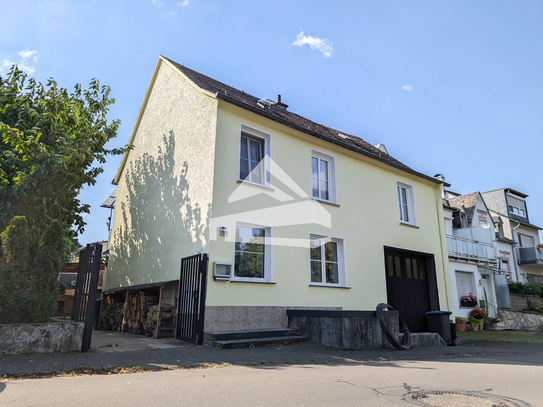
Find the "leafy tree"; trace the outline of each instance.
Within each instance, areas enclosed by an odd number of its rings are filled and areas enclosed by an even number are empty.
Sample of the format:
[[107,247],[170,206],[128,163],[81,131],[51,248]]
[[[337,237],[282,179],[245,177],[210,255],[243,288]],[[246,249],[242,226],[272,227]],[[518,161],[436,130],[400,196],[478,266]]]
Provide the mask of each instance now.
[[60,222],[54,221],[47,227],[41,237],[36,255],[32,262],[29,247],[29,231],[26,217],[14,217],[4,232],[0,234],[3,255],[0,259],[0,323],[48,322],[54,314],[60,288],[58,278],[62,265],[62,254],[65,238]]
[[36,255],[34,259],[34,264],[31,275],[31,280],[29,289],[28,308],[30,312],[30,319],[35,322],[42,322],[46,321],[53,316],[59,295],[58,277],[61,271],[63,262],[62,255],[65,244],[65,239],[61,224],[55,219],[46,229],[41,237]]
[[19,312],[21,308],[21,303],[25,301],[28,294],[30,281],[29,242],[29,236],[27,220],[22,216],[14,217],[4,232],[0,233],[0,238],[2,242],[2,252],[3,256],[0,259],[0,323],[15,323],[24,321],[28,315],[25,309]]
[[31,251],[46,227],[55,219],[60,222],[63,230],[68,231],[73,225],[79,233],[84,229],[83,213],[89,213],[89,206],[75,199],[83,185],[95,185],[95,178],[103,171],[102,165],[109,154],[122,154],[125,149],[106,149],[105,144],[116,136],[120,121],[107,122],[106,116],[115,99],[109,97],[110,88],[99,84],[98,80],[93,79],[85,91],[78,83],[70,94],[67,89],[58,87],[54,79],[49,79],[45,86],[31,78],[27,80],[27,75],[14,65],[5,78],[0,77],[0,230],[5,229],[13,216],[26,216],[31,233]]

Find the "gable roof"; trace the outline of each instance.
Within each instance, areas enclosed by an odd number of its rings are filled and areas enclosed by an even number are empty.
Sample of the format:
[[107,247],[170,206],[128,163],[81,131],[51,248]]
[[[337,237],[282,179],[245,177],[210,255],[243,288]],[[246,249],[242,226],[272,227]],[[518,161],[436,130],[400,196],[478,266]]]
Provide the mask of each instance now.
[[[161,55],[153,77],[153,81],[161,61],[165,61],[180,72],[198,88],[218,99],[237,106],[302,132],[353,151],[434,183],[449,185],[445,182],[418,172],[397,160],[377,147],[356,136],[345,133],[315,122],[287,110],[287,105],[279,103],[269,105],[260,103],[261,99],[225,84],[177,63]],[[127,152],[124,157],[113,183],[118,181],[126,160]],[[132,144],[133,135],[128,145]]]

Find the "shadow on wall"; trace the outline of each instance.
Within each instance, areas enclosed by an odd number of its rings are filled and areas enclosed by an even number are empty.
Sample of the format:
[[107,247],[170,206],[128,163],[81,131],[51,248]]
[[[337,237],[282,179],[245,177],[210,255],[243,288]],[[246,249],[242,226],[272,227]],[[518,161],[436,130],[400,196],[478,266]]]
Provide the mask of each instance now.
[[180,261],[182,257],[195,254],[207,246],[206,236],[211,209],[210,203],[204,209],[194,202],[187,176],[191,170],[186,160],[181,167],[175,165],[175,141],[174,132],[170,131],[169,136],[163,135],[163,145],[158,147],[158,153],[153,155],[145,153],[125,168],[126,190],[123,197],[117,197],[119,204],[116,216],[120,216],[122,221],[113,232],[113,248],[111,256],[111,267],[108,271],[109,288],[130,285],[169,280],[179,278]]

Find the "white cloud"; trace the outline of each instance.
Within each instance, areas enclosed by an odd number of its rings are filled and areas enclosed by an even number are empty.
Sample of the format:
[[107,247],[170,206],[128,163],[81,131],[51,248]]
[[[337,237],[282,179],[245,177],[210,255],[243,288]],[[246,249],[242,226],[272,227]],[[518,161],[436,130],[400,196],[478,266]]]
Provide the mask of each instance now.
[[38,59],[36,54],[39,52],[35,50],[32,51],[27,49],[18,52],[19,56],[24,60],[32,58],[32,59],[35,63]]
[[306,36],[301,30],[296,39],[292,45],[303,47],[301,46],[305,45],[309,45],[310,48],[320,51],[325,58],[327,58],[331,56],[333,52],[332,46],[328,39],[322,39],[317,36],[313,37],[314,36]]
[[20,69],[23,71],[29,73],[27,74],[32,74],[35,72],[35,68],[30,66],[26,65],[24,61],[21,61],[18,65],[19,69]]
[[402,85],[401,89],[403,90],[410,91],[413,89],[413,85],[411,84],[405,84],[407,85]]
[[164,5],[161,1],[157,0],[152,0],[153,5],[158,6],[160,8],[162,8]]
[[177,11],[173,11],[168,14],[172,15],[176,15],[177,13]]
[[189,0],[184,0],[183,2],[179,2],[178,1],[177,6],[181,6],[185,7],[189,5],[189,3],[190,5]]

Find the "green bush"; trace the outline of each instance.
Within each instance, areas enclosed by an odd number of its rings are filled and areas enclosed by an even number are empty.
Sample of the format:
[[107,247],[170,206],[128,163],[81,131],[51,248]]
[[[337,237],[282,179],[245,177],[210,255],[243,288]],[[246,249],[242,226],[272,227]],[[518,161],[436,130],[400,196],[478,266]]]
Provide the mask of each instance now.
[[523,283],[518,282],[514,283],[508,283],[509,288],[509,292],[513,294],[526,295],[534,295],[538,296],[543,297],[543,288],[542,286],[529,283]]
[[0,260],[0,323],[18,323],[47,322],[53,317],[59,293],[58,277],[62,266],[61,254],[63,249],[64,235],[61,224],[57,221],[53,221],[46,229],[42,235],[33,261],[30,261],[29,238],[29,232],[26,217],[18,216],[13,218],[6,230],[0,236],[2,243],[2,256]]
[[10,222],[5,231],[0,234],[0,238],[2,242],[2,256],[0,260],[0,323],[13,323],[24,322],[28,317],[28,312],[25,308],[26,302],[28,295],[30,278],[29,257],[29,237],[27,219],[23,216],[16,216]]

